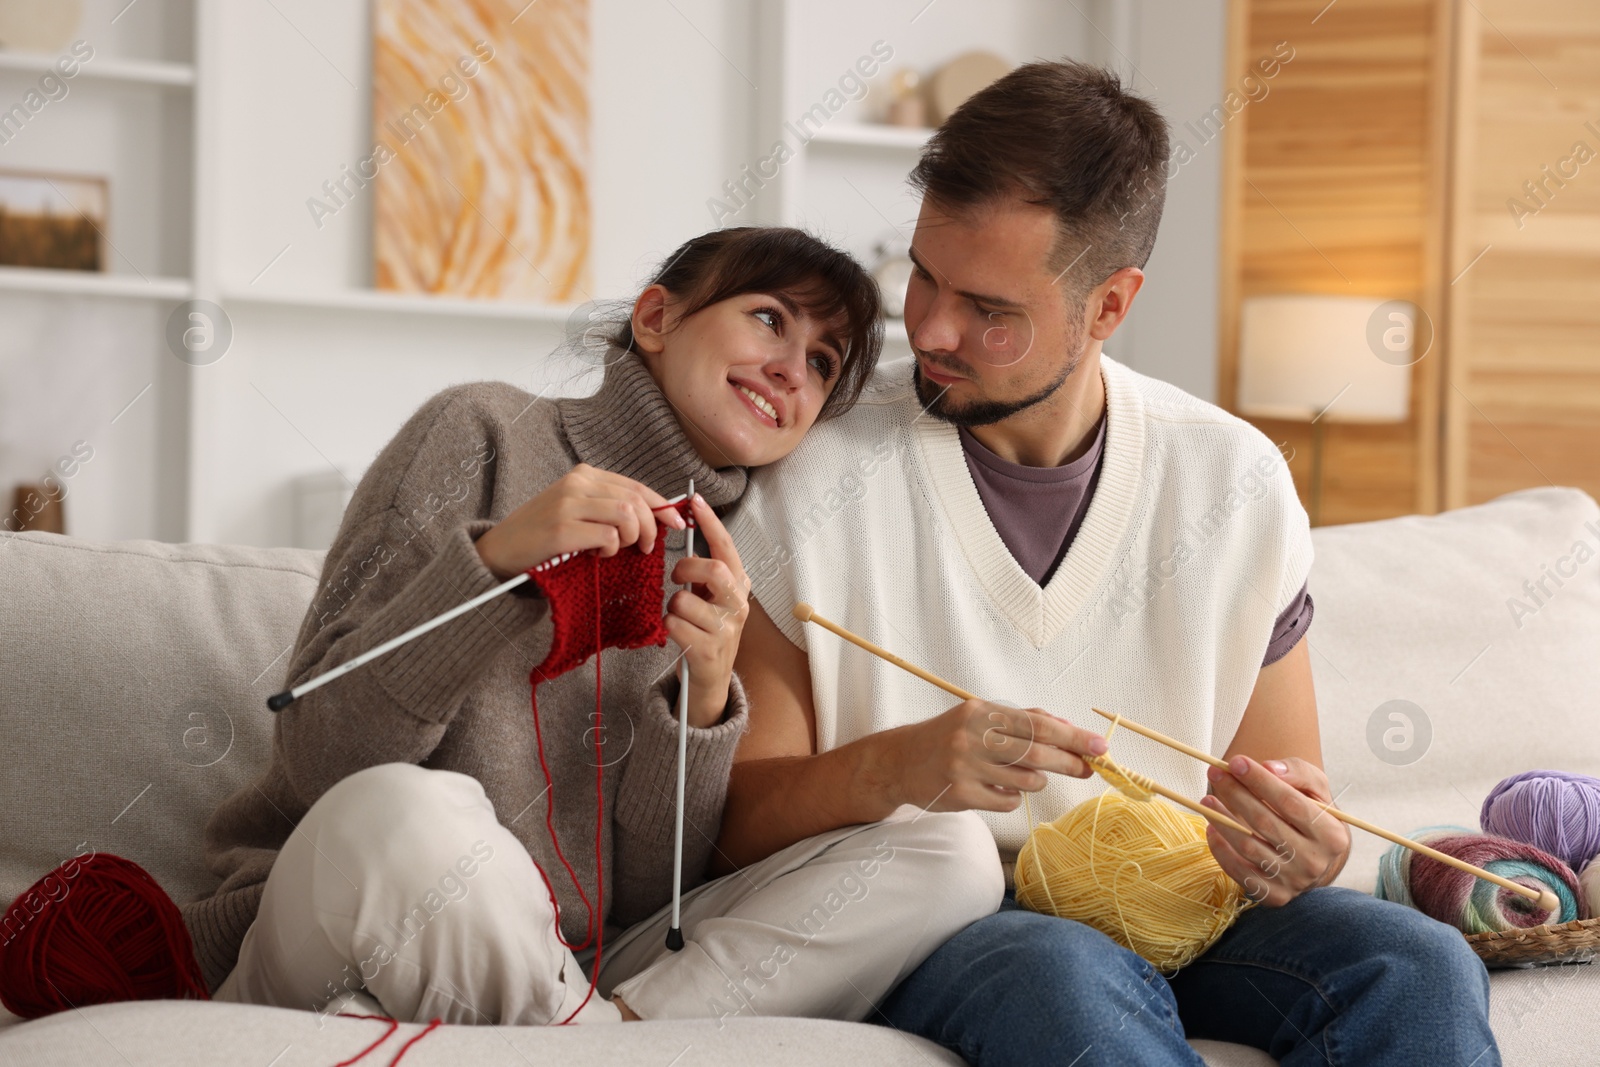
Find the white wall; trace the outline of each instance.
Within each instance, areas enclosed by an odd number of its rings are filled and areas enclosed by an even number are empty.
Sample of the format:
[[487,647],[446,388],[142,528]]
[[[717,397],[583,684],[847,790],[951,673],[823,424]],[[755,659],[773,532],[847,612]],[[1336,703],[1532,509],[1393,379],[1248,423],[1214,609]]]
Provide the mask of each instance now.
[[1127,322],[1106,350],[1143,373],[1166,380],[1203,399],[1216,402],[1217,323],[1222,153],[1220,137],[1204,145],[1183,123],[1209,111],[1223,99],[1227,0],[1139,0],[1131,5],[1132,46],[1127,55],[1138,68],[1130,84],[1154,101],[1171,124],[1174,146],[1181,138],[1195,154],[1170,181],[1157,242],[1146,269],[1146,281]]

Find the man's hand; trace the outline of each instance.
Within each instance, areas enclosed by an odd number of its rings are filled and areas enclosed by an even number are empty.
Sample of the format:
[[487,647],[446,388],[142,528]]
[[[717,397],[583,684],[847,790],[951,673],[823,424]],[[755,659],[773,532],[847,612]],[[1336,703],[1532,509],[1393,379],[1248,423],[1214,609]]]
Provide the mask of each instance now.
[[1230,772],[1213,767],[1207,772],[1214,792],[1200,802],[1213,810],[1228,814],[1254,831],[1254,837],[1208,823],[1207,842],[1220,867],[1245,889],[1250,899],[1268,906],[1281,906],[1308,889],[1332,882],[1349,854],[1350,834],[1344,823],[1323,810],[1332,801],[1327,777],[1320,768],[1300,758],[1259,762],[1238,754],[1229,759]]
[[888,802],[888,811],[906,802],[931,811],[984,810],[1009,812],[1020,806],[1022,792],[1036,792],[1045,788],[1047,771],[1086,779],[1092,772],[1081,756],[1102,754],[1108,749],[1105,738],[1037,709],[1023,709],[970,699],[932,719],[871,735],[871,756],[865,760],[862,787]]

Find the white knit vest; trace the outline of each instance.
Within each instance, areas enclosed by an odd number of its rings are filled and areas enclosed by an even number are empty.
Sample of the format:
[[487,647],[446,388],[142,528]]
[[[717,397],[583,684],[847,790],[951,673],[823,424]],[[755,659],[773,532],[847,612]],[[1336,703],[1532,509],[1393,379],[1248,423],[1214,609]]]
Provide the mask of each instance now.
[[[814,428],[794,454],[757,472],[729,524],[762,607],[809,657],[819,752],[938,714],[958,702],[943,691],[790,614],[796,601],[958,686],[995,701],[1040,708],[1101,733],[1110,725],[1090,708],[1120,713],[1204,750],[1221,754],[1236,732],[1262,665],[1275,620],[1307,579],[1313,556],[1309,525],[1282,455],[1268,438],[1237,416],[1101,355],[1108,423],[1100,479],[1076,538],[1045,588],[1038,587],[1012,558],[989,518],[966,465],[956,429],[922,412],[904,362],[879,371],[852,412]],[[1205,766],[1127,730],[1111,736],[1111,758],[1197,799],[1206,791]],[[1047,790],[1030,798],[1035,819],[1050,820],[1106,788],[1102,781],[1052,776]],[[1013,856],[1029,830],[1022,810],[986,816],[1003,851]]]

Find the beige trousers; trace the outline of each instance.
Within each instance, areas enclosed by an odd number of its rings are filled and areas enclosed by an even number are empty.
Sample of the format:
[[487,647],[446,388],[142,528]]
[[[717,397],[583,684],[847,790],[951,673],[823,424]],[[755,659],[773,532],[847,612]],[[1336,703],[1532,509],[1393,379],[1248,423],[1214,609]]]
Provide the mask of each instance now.
[[556,938],[556,918],[537,866],[515,836],[500,823],[476,779],[458,773],[390,763],[346,777],[313,805],[280,852],[265,886],[260,910],[216,999],[307,1009],[380,1011],[400,1020],[532,1024],[617,1021],[614,994],[645,1019],[787,1014],[857,1021],[952,934],[998,908],[1004,883],[992,834],[973,813],[923,813],[907,807],[883,822],[843,828],[798,843],[761,862],[685,893],[681,912],[685,946],[676,953],[664,947],[670,908],[605,943],[596,994],[585,1004],[592,951],[577,958]]

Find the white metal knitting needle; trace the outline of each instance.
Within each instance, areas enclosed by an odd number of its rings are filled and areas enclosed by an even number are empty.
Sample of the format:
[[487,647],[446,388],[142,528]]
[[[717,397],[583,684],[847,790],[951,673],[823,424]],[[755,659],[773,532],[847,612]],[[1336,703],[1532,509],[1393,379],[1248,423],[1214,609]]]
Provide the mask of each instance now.
[[[306,682],[271,696],[266,700],[269,711],[278,712],[300,697],[413,640],[529,580],[529,574],[524,572],[454,608],[449,610]],[[550,569],[576,556],[579,552],[568,552],[538,564],[532,570],[541,571]],[[668,506],[676,505],[686,498],[680,496],[667,501]]]
[[[678,747],[672,916],[665,944],[671,951],[679,951],[683,946],[680,911],[681,907],[687,736],[687,716],[689,681],[689,667],[686,648],[679,665],[678,728]],[[694,535],[695,526],[692,508],[687,518],[686,537],[686,558],[693,558],[695,554]],[[692,501],[695,493],[694,482],[691,477],[684,499]]]

